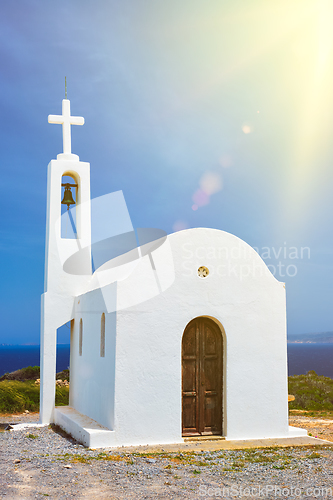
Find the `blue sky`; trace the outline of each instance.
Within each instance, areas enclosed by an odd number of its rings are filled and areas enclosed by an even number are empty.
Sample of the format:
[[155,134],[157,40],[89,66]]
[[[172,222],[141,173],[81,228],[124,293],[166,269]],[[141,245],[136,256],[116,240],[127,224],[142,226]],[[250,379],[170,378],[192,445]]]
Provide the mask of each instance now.
[[[47,164],[62,150],[61,126],[47,124],[48,114],[60,114],[66,75],[72,114],[85,117],[85,126],[72,128],[72,151],[91,164],[92,197],[123,189],[134,227],[157,227],[169,233],[185,227],[213,227],[233,233],[266,254],[266,263],[282,270],[275,277],[286,282],[288,325],[290,333],[332,331],[333,265],[332,201],[333,183],[333,37],[332,33],[333,7],[328,0],[275,1],[271,0],[128,0],[79,0],[48,2],[18,0],[14,2],[2,2],[0,8],[0,70],[1,219],[0,240],[1,262],[1,314],[0,343],[39,343],[40,296],[43,288]],[[297,258],[289,258],[291,246],[297,249]],[[309,252],[301,253],[301,247],[309,247]]]

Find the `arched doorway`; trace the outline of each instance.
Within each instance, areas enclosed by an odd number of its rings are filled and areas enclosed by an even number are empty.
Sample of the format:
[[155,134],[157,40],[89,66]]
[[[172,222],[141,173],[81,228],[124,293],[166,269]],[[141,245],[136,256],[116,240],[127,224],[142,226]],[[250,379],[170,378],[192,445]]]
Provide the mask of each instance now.
[[182,342],[182,432],[184,436],[203,435],[222,435],[222,363],[223,343],[221,330],[213,320],[205,317],[198,317],[191,321],[187,326],[184,332]]

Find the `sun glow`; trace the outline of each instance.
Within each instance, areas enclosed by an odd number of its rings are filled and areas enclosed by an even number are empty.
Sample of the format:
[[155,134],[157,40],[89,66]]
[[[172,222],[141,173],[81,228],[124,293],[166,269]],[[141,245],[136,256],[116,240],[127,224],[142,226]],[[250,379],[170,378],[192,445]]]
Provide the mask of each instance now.
[[[255,83],[258,95],[267,92],[265,85],[267,72],[276,72],[277,83],[275,91],[285,97],[286,108],[283,126],[281,109],[275,109],[281,121],[280,130],[274,129],[275,138],[285,137],[288,132],[288,153],[279,167],[284,184],[284,216],[292,211],[295,218],[301,219],[321,160],[325,157],[333,131],[333,62],[332,58],[333,40],[333,0],[282,0],[278,2],[266,1],[230,4],[227,11],[224,1],[218,16],[215,2],[213,11],[195,12],[187,23],[175,25],[174,40],[188,38],[196,30],[197,40],[191,42],[196,49],[195,64],[188,58],[182,71],[192,74],[200,67],[200,78],[193,78],[193,85],[178,103],[178,107],[169,110],[172,115],[181,111],[190,110],[201,102],[208,102],[219,94],[223,95],[228,85],[237,84],[255,68],[259,68]],[[244,113],[243,122],[238,123],[241,131],[252,136],[254,129],[246,121],[252,118]],[[264,119],[266,110],[255,107],[253,111],[259,119]],[[244,98],[244,103],[249,98],[250,90]],[[202,205],[201,200],[194,207]],[[254,102],[254,106],[262,104]],[[233,109],[238,113],[242,111]]]
[[[215,65],[215,73],[207,77],[205,84],[190,93],[188,99],[192,101],[214,93],[229,80],[231,81],[255,65],[260,64],[260,60],[272,60],[272,66],[277,60],[281,71],[278,77],[285,96],[290,103],[290,107],[285,116],[285,126],[290,135],[289,159],[281,167],[281,175],[284,180],[285,201],[281,220],[287,216],[294,219],[294,223],[300,222],[305,216],[307,208],[307,201],[328,151],[333,132],[333,0],[300,0],[293,2],[288,1],[275,2],[250,2],[248,7],[231,9],[228,15],[223,13],[225,24],[237,22],[240,28],[238,32],[244,31],[244,40],[234,39],[233,57],[228,61],[223,60],[224,56],[220,55],[221,65]],[[246,122],[240,125],[244,134],[250,134],[254,129]],[[205,26],[212,31],[217,22],[216,18]],[[222,52],[222,43],[217,39],[214,50]],[[228,37],[233,38],[232,34],[228,32]],[[281,129],[281,135],[286,133]]]
[[[149,56],[149,67],[154,69],[150,75],[157,90],[145,95],[145,84],[140,90],[146,98],[136,100],[145,104],[142,115],[148,117],[141,133],[146,133],[148,138],[152,128],[162,123],[166,134],[158,138],[164,149],[167,161],[173,163],[179,160],[179,151],[186,156],[191,147],[196,153],[195,162],[182,161],[187,174],[199,176],[200,171],[232,166],[235,173],[226,174],[225,185],[229,178],[237,179],[239,191],[247,187],[245,177],[255,172],[251,180],[259,179],[257,185],[272,181],[272,207],[276,208],[276,226],[290,220],[294,228],[305,221],[310,208],[307,202],[317,179],[323,176],[333,130],[333,0],[256,0],[237,2],[223,2],[212,0],[212,2],[194,2],[189,11],[186,3],[178,2],[177,15],[160,19],[160,23],[146,23],[140,34],[144,41],[144,54]],[[196,211],[210,202],[209,196],[201,186],[195,186],[192,195],[192,210]],[[136,79],[132,78],[128,81],[136,89]],[[174,147],[169,148],[168,141],[172,137]]]
[[[293,153],[291,157],[290,174],[288,178],[288,196],[289,200],[293,199],[295,217],[300,220],[308,198],[315,184],[319,174],[318,164],[324,158],[333,134],[332,111],[333,103],[333,3],[328,0],[322,0],[314,3],[313,15],[298,32],[294,44],[293,49],[298,62],[297,86],[299,90],[296,102],[298,119],[295,125],[293,141]],[[285,207],[290,210],[290,204]]]

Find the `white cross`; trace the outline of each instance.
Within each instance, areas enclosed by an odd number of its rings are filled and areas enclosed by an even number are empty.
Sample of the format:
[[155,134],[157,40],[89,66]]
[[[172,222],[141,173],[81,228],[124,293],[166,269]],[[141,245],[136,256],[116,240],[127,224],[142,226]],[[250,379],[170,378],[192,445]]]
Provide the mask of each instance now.
[[62,124],[63,136],[63,154],[71,154],[71,125],[84,125],[84,117],[76,117],[70,116],[70,101],[67,99],[62,99],[62,115],[48,115],[48,123],[58,124]]

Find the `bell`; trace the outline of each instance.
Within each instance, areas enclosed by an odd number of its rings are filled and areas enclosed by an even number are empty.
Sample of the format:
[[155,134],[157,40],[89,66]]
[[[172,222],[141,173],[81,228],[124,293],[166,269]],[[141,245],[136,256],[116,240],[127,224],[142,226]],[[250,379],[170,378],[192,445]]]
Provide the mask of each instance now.
[[75,204],[75,201],[74,201],[72,196],[70,184],[66,184],[64,185],[65,189],[63,199],[60,204],[64,204],[68,206],[67,210],[69,210],[69,206]]

